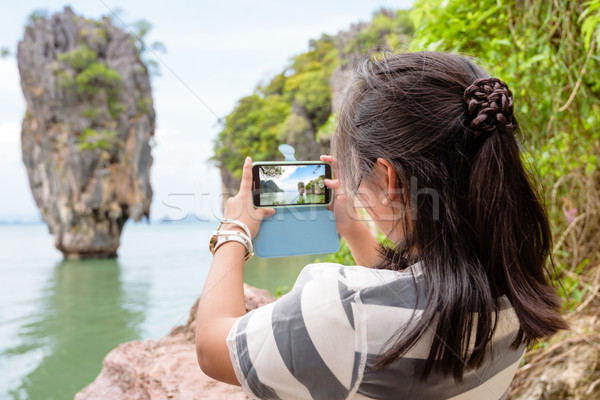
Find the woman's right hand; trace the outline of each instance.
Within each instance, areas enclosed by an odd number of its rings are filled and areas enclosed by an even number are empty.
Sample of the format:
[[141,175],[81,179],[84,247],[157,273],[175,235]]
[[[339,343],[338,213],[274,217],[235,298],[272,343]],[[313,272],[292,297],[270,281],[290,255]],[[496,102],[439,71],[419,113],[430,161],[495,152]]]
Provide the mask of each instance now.
[[[363,225],[364,223],[358,214],[354,205],[353,197],[344,191],[340,184],[339,179],[325,179],[324,183],[328,188],[332,190],[332,202],[327,208],[334,213],[338,232],[342,237],[346,237],[359,224]],[[330,163],[332,165],[337,177],[337,166],[336,159],[330,155],[321,155],[321,161]]]
[[[262,220],[267,217],[271,216],[275,214],[275,209],[271,208],[257,208],[253,206],[252,193],[252,159],[248,156],[244,162],[241,182],[239,191],[237,195],[228,199],[225,203],[224,214],[224,219],[235,219],[247,226],[253,239],[259,231]],[[225,224],[222,228],[227,229],[241,230],[240,226],[233,224]]]

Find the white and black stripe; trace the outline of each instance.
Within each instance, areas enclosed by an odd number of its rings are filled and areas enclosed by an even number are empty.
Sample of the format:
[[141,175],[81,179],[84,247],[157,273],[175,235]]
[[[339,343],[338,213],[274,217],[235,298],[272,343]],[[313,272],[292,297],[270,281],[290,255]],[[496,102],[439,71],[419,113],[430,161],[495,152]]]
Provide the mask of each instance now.
[[499,324],[483,366],[477,370],[467,370],[461,383],[456,383],[451,376],[443,376],[434,372],[424,383],[420,378],[434,332],[426,332],[421,340],[403,357],[384,370],[377,370],[372,366],[376,356],[383,350],[394,333],[419,317],[425,305],[423,276],[417,263],[406,271],[374,270],[358,266],[342,266],[335,263],[311,264],[304,268],[291,292],[269,305],[252,311],[237,320],[228,335],[227,342],[236,374],[247,396],[262,399],[387,399],[393,398],[470,400],[504,398],[524,351],[523,346],[515,352],[509,348],[519,328],[518,320],[507,298],[502,299],[499,315]]

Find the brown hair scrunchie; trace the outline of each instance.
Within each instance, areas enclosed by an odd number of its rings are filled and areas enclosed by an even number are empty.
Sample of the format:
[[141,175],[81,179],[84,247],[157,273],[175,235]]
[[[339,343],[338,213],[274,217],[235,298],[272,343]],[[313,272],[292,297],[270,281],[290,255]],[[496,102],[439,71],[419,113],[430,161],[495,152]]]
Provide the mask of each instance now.
[[495,131],[502,132],[512,132],[515,127],[515,120],[513,114],[513,98],[512,93],[505,82],[495,77],[477,79],[464,92],[464,100],[468,105],[468,114],[471,120],[469,128],[473,133],[475,138],[480,137],[482,133],[491,134]]

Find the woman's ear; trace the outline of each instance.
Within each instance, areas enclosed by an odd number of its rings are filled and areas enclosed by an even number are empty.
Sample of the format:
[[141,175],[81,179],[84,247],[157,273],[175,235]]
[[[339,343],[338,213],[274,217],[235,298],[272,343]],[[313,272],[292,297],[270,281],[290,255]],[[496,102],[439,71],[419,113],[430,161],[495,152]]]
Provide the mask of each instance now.
[[[400,189],[398,185],[398,176],[391,162],[383,158],[377,158],[375,165],[376,175],[377,176],[382,189],[385,195],[383,200],[385,204],[389,204],[389,202],[401,199],[400,198]],[[385,200],[389,199],[389,201]]]

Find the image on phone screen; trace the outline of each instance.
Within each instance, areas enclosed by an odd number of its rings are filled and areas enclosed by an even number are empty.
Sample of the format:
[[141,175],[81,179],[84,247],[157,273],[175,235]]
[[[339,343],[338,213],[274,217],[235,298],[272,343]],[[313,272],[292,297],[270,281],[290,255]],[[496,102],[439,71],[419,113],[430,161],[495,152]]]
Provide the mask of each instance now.
[[329,204],[329,192],[324,183],[324,179],[331,177],[328,164],[299,164],[287,165],[281,164],[279,165],[259,165],[255,166],[255,173],[258,172],[258,176],[255,175],[255,188],[258,192],[258,195],[255,194],[255,205],[265,207],[273,206],[290,205]]

